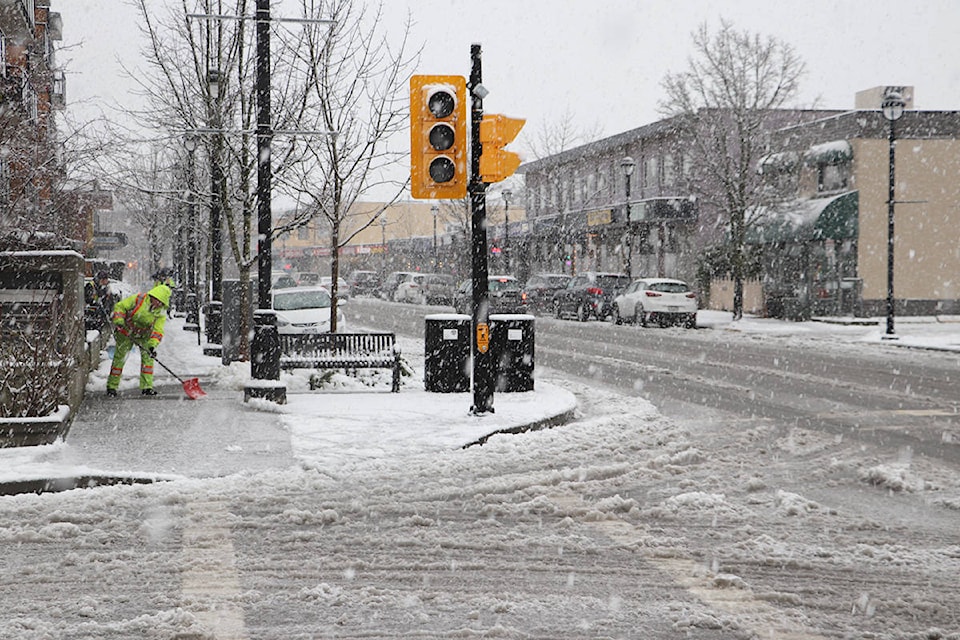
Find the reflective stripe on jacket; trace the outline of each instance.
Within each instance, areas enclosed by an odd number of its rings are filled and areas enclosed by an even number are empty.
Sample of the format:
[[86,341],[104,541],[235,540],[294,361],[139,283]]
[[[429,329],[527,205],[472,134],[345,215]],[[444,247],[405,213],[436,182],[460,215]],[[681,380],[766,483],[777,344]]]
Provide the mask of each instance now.
[[114,307],[112,321],[118,327],[117,331],[130,338],[135,342],[149,348],[154,348],[162,341],[166,315],[165,309],[162,305],[155,310],[150,309],[149,294],[141,293],[120,300]]

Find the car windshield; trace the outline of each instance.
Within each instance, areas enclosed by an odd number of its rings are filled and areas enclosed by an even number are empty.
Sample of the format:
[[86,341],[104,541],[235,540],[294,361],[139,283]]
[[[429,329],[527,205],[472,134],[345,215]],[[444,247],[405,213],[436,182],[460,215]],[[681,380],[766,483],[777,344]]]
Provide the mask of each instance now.
[[664,293],[687,293],[690,289],[686,283],[674,282],[656,282],[649,285],[649,290]]
[[488,291],[519,291],[521,287],[517,280],[504,278],[498,279],[490,279],[488,282]]
[[323,290],[316,290],[312,291],[293,291],[288,293],[276,294],[274,297],[274,309],[278,311],[288,311],[315,308],[325,308],[331,306],[331,301],[329,293]]
[[565,287],[570,278],[569,276],[558,275],[556,276],[547,276],[546,281],[548,286],[554,288],[558,288]]

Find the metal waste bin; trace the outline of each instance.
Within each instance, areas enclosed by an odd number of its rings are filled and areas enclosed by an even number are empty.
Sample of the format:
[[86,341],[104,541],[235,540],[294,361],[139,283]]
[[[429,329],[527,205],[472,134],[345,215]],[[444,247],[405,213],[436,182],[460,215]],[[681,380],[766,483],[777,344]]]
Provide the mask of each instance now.
[[471,316],[463,314],[433,314],[425,316],[425,353],[424,384],[426,392],[448,393],[469,391],[471,376],[470,360],[471,356]]
[[491,314],[489,318],[490,322],[490,347],[496,366],[496,379],[495,392],[519,392],[532,391],[534,387],[534,347],[535,341],[534,316],[523,314]]
[[[223,300],[221,321],[222,335],[222,341],[221,360],[223,365],[227,365],[240,359],[241,318],[242,320],[241,298],[243,288],[239,280],[224,279],[222,283]],[[255,282],[248,280],[248,299],[250,306],[246,309],[248,331],[253,331],[253,308],[256,304],[256,297]]]

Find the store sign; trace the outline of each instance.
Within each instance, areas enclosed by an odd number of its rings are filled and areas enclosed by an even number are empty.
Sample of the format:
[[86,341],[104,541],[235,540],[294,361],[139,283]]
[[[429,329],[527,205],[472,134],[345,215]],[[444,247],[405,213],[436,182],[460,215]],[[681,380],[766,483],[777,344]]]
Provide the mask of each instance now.
[[590,226],[606,225],[612,223],[612,210],[607,209],[605,210],[601,210],[589,212],[587,214],[587,225]]

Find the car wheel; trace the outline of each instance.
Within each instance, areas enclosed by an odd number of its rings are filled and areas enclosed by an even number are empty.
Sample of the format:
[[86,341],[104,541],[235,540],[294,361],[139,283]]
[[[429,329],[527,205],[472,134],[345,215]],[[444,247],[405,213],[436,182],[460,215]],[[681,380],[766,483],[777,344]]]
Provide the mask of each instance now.
[[589,313],[586,308],[582,301],[578,306],[576,311],[578,321],[582,322],[586,322],[589,318]]
[[621,315],[619,305],[615,304],[613,307],[613,320],[616,325],[623,325],[623,319]]
[[696,313],[693,314],[689,314],[685,322],[684,323],[684,327],[688,329],[696,329]]
[[643,310],[643,308],[638,306],[635,311],[635,318],[634,322],[644,328],[648,326],[647,316]]

